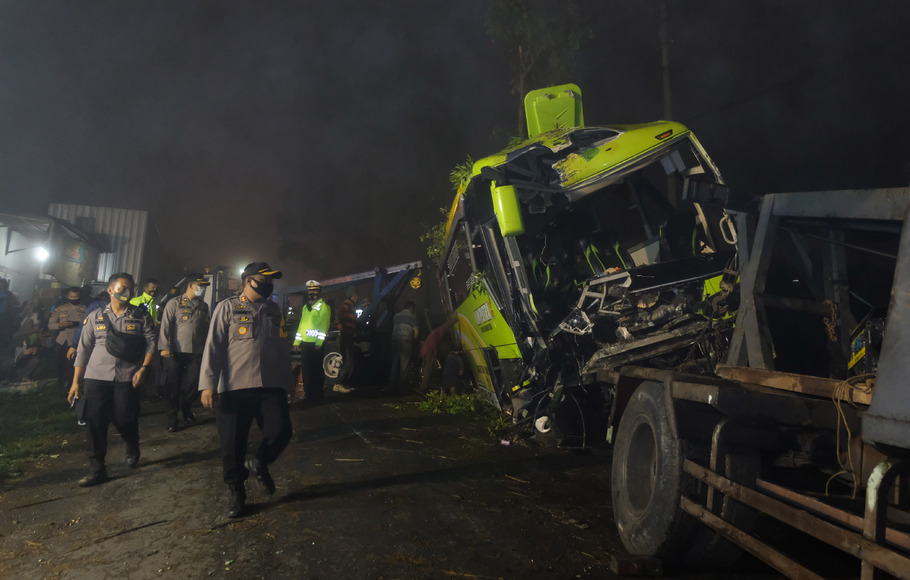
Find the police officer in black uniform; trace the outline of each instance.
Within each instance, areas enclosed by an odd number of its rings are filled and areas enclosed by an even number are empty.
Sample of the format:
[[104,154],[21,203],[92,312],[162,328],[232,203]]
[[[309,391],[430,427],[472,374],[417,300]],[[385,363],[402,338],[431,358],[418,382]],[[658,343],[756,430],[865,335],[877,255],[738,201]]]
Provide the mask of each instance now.
[[191,408],[198,395],[198,385],[203,349],[208,330],[210,315],[208,305],[201,299],[210,281],[201,276],[193,275],[188,278],[185,293],[167,302],[160,317],[161,325],[159,339],[159,347],[165,374],[165,394],[168,416],[168,432],[178,431],[178,412],[182,412],[184,420],[189,424],[195,423],[195,416]]
[[68,395],[71,404],[83,396],[85,405],[83,418],[87,425],[87,448],[91,472],[77,482],[84,487],[96,485],[108,480],[105,462],[109,422],[113,422],[125,442],[126,450],[126,466],[136,468],[140,457],[138,420],[139,416],[139,387],[151,373],[150,367],[157,348],[157,332],[150,317],[140,314],[129,303],[134,287],[133,277],[127,273],[117,273],[110,277],[107,292],[111,298],[109,304],[92,312],[85,318],[74,364],[74,379]]
[[[223,466],[223,478],[231,491],[226,515],[230,518],[242,515],[246,499],[245,482],[251,472],[270,495],[274,493],[275,485],[268,468],[286,447],[292,434],[287,397],[293,393],[295,385],[291,367],[289,342],[280,336],[282,321],[281,308],[270,299],[273,288],[272,280],[283,275],[263,261],[247,265],[242,274],[242,288],[239,294],[224,300],[215,307],[203,354],[199,387],[204,408],[215,408]],[[245,461],[249,432],[254,418],[262,433],[262,440],[252,459]]]

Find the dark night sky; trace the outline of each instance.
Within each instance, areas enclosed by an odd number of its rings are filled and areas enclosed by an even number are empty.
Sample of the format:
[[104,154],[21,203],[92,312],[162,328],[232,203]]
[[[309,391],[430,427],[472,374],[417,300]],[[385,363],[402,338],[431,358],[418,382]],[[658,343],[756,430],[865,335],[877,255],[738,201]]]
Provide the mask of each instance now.
[[[517,95],[509,95],[506,58],[483,32],[485,1],[285,2],[225,2],[208,0],[59,2],[15,0],[0,3],[0,212],[43,215],[50,201],[150,210],[173,270],[153,274],[166,278],[186,266],[240,265],[262,258],[286,270],[290,284],[424,258],[418,237],[452,199],[447,173],[470,153],[476,160],[502,147],[513,130]],[[732,186],[758,192],[905,186],[910,180],[910,46],[908,2],[669,0],[674,118],[694,129]],[[584,90],[586,123],[643,122],[662,117],[657,2],[650,0],[582,0],[595,36],[582,50],[580,74],[562,82],[576,82]]]

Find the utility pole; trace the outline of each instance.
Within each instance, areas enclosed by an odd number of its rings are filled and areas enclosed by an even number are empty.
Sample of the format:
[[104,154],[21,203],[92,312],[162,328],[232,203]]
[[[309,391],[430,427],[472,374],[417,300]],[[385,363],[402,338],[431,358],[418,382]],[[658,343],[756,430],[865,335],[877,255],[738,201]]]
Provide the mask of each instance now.
[[[669,58],[669,39],[667,19],[667,4],[666,0],[661,0],[659,10],[659,24],[661,47],[662,81],[663,81],[663,119],[668,121],[672,120],[672,105],[670,81]],[[676,191],[672,177],[667,175],[667,198],[672,207],[677,208],[683,193]]]
[[672,120],[672,105],[670,79],[669,58],[669,39],[667,19],[667,4],[666,0],[661,0],[660,5],[659,24],[661,44],[662,73],[663,89],[664,120]]

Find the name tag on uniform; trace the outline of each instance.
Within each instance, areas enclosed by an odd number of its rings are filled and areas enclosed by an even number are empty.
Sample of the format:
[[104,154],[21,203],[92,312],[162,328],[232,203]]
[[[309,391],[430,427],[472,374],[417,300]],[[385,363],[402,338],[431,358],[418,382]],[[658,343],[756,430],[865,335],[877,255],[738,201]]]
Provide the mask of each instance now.
[[126,326],[126,330],[129,331],[136,331],[137,329],[137,325],[135,324],[127,324]]

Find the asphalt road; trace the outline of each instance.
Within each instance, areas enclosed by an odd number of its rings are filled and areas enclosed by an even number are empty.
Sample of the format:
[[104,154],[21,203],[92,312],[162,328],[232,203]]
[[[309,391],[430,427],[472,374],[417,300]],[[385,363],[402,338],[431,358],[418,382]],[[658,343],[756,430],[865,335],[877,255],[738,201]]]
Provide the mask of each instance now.
[[[314,408],[291,408],[295,434],[288,448],[272,469],[279,491],[270,498],[253,481],[249,482],[248,516],[233,520],[223,518],[228,488],[221,482],[214,415],[200,408],[198,424],[176,433],[166,433],[162,402],[145,402],[141,421],[142,459],[134,471],[123,465],[123,445],[112,427],[108,463],[112,480],[94,488],[79,488],[75,483],[86,471],[83,432],[76,426],[58,455],[44,459],[0,492],[0,578],[349,578],[611,578],[609,556],[622,550],[611,516],[608,448],[584,454],[493,438],[482,425],[456,417],[429,415],[417,409],[417,396],[392,398],[365,391],[348,395],[329,393],[325,404]],[[689,578],[772,578],[776,576],[758,563],[750,562],[736,571]],[[258,431],[253,427],[252,445],[258,443]]]

